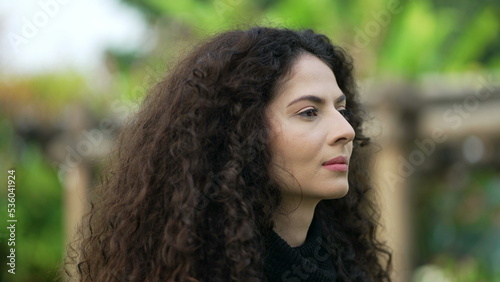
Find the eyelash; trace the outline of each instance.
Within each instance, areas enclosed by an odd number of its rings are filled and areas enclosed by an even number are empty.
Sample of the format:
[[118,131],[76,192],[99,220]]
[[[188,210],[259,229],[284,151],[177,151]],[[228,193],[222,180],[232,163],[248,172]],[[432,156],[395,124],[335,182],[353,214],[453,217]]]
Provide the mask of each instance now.
[[350,111],[347,109],[341,109],[343,110],[339,110],[339,114],[340,112],[342,116],[347,120],[349,120]]
[[[298,113],[299,116],[304,117],[308,119],[312,119],[318,115],[318,112],[319,110],[315,108],[310,108],[308,109]],[[337,111],[346,119],[347,121],[350,113],[348,109],[342,109]],[[310,113],[314,113],[314,115],[313,116],[309,115]]]
[[[316,117],[318,112],[318,109],[314,108],[310,108],[308,109],[298,113],[299,116],[311,119],[314,117]],[[309,113],[314,113],[314,116],[309,115]]]

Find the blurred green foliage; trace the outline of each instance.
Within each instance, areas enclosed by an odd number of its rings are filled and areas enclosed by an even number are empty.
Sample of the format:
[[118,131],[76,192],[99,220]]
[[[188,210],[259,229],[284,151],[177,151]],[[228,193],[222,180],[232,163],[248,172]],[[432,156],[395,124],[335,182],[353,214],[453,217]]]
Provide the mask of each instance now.
[[368,2],[359,0],[349,1],[315,0],[307,1],[284,0],[280,1],[262,1],[222,0],[209,1],[199,0],[179,1],[139,0],[122,0],[126,3],[140,8],[152,23],[164,18],[184,24],[194,34],[198,36],[204,35],[227,28],[250,25],[257,23],[300,28],[304,27],[312,28],[329,36],[336,42],[350,50],[361,63],[357,65],[363,75],[385,74],[414,77],[424,72],[458,72],[475,70],[479,68],[499,68],[500,55],[497,51],[500,44],[498,37],[500,30],[500,4],[493,1],[477,1],[473,4],[469,1],[396,1],[377,0]]
[[[16,182],[15,199],[16,208],[15,212],[16,226],[16,269],[15,280],[3,266],[0,275],[1,281],[48,281],[55,277],[59,274],[63,251],[62,218],[62,189],[54,170],[48,162],[37,144],[28,144],[16,138],[12,129],[3,118],[0,127],[1,144],[0,157],[2,161],[0,165],[1,176],[0,180],[5,189],[0,190],[2,211],[0,215],[2,226],[7,223],[7,191],[6,187],[7,179],[7,170],[15,169]],[[9,235],[4,226],[0,232],[1,243],[0,248],[2,254],[8,254],[9,247],[5,243]],[[7,262],[6,256],[1,255],[0,262],[4,267]]]
[[412,196],[416,210],[415,217],[415,248],[417,264],[431,263],[444,269],[448,276],[453,277],[452,281],[500,281],[500,177],[498,169],[486,167],[467,167],[465,163],[458,162],[444,165],[445,170],[438,174],[434,170],[420,173],[415,179]]

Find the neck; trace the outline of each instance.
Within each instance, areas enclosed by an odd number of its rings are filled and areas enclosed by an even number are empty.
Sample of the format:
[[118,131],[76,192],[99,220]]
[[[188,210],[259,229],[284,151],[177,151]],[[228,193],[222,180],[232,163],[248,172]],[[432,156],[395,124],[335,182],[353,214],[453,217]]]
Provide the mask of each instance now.
[[274,216],[274,231],[292,247],[296,247],[302,245],[305,241],[307,234],[313,218],[316,206],[319,202],[319,200],[314,200],[302,199],[302,201],[298,200],[292,200],[284,198],[280,208]]

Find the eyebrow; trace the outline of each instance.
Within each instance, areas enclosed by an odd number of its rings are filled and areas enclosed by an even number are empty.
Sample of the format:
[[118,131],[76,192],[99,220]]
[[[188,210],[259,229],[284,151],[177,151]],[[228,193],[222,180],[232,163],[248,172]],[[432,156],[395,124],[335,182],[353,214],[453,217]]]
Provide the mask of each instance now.
[[[322,98],[312,95],[307,95],[298,98],[289,103],[287,106],[288,107],[292,105],[301,101],[308,101],[319,104],[324,104],[325,102],[326,101]],[[342,95],[338,97],[335,101],[336,104],[343,102],[345,99],[346,101],[346,97],[343,93]]]

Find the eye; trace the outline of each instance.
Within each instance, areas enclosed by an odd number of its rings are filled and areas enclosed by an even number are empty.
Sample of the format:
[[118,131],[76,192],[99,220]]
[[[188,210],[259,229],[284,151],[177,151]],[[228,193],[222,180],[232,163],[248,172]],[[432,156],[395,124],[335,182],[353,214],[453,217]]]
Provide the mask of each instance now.
[[310,119],[311,119],[318,116],[318,109],[314,108],[307,108],[307,109],[300,112],[296,115]]
[[345,109],[341,109],[337,111],[344,117],[344,118],[348,120],[350,113],[350,111],[349,110],[344,108]]

